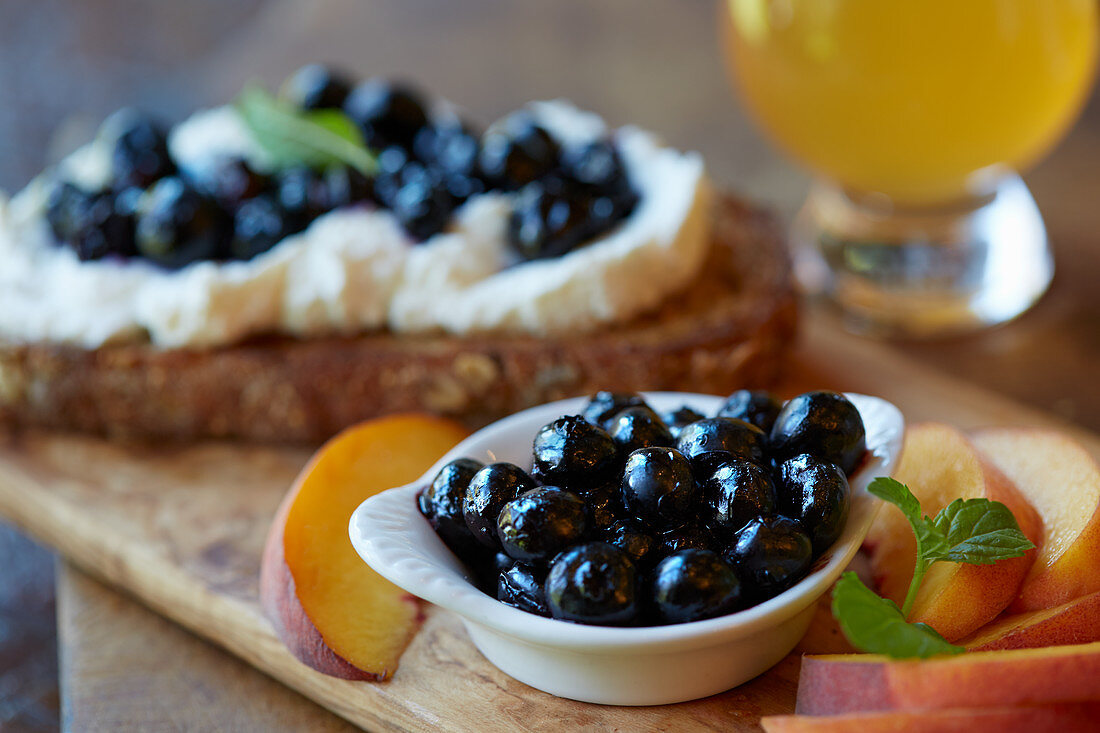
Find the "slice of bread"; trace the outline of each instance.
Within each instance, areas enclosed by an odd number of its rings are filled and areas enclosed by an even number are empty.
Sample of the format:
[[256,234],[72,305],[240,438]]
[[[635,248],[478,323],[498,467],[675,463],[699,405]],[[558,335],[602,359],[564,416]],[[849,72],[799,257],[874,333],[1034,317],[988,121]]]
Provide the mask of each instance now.
[[211,350],[160,350],[147,345],[119,345],[90,350],[56,344],[0,344],[0,425],[44,427],[97,433],[114,437],[180,440],[223,438],[286,442],[317,442],[358,421],[385,413],[426,410],[460,418],[475,426],[541,402],[602,390],[672,390],[725,393],[744,386],[760,386],[772,380],[795,330],[796,304],[788,257],[777,222],[768,214],[728,195],[715,207],[714,244],[701,276],[684,292],[666,302],[657,312],[597,332],[560,338],[491,335],[463,338],[445,335],[405,336],[384,332],[349,338],[296,339],[271,337]]

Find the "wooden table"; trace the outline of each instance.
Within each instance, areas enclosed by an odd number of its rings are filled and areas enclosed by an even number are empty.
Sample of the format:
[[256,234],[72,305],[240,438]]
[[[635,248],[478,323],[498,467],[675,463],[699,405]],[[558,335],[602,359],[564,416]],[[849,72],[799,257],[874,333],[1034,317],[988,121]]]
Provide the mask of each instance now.
[[[247,79],[277,80],[300,63],[319,59],[338,62],[362,73],[396,73],[447,95],[484,123],[530,98],[567,96],[619,123],[631,121],[662,132],[671,143],[703,151],[714,177],[792,214],[805,190],[805,177],[764,146],[731,97],[718,58],[713,4],[677,0],[640,4],[625,0],[504,3],[485,0],[445,3],[426,0],[324,1],[205,0],[188,4],[189,14],[135,7],[123,0],[64,0],[50,3],[12,2],[0,10],[0,69],[14,69],[29,56],[45,60],[34,78],[0,72],[0,90],[18,101],[20,116],[0,115],[0,182],[16,187],[42,165],[50,131],[78,130],[124,102],[136,101],[171,116],[197,105],[223,102]],[[129,720],[152,728],[269,727],[339,729],[344,723],[102,586],[64,569],[58,575],[59,620],[65,651],[61,665],[66,727],[110,730]],[[1052,291],[1034,310],[1010,326],[973,338],[895,345],[910,357],[1100,431],[1100,389],[1094,375],[1100,359],[1100,291],[1092,283],[1100,268],[1100,210],[1094,202],[1100,181],[1100,99],[1095,97],[1082,122],[1054,154],[1028,177],[1049,224],[1059,268]],[[42,620],[51,605],[43,554],[7,531],[0,540],[0,728],[48,731],[50,706],[56,698],[51,642]],[[179,684],[140,685],[169,666],[180,671]],[[89,63],[61,63],[74,55]]]

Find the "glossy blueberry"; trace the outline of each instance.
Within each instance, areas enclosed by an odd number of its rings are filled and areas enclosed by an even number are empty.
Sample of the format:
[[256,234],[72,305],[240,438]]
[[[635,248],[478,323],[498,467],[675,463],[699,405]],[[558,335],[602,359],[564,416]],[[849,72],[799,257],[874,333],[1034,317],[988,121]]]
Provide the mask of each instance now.
[[730,535],[758,516],[774,514],[776,510],[777,492],[769,472],[752,462],[734,458],[721,464],[704,483],[702,487],[706,515],[709,522]]
[[683,428],[677,441],[677,447],[691,462],[701,480],[705,480],[721,461],[730,456],[759,463],[764,463],[767,440],[766,434],[757,427],[743,421],[730,418],[718,417],[696,421]]
[[457,550],[468,545],[474,538],[466,523],[463,511],[463,506],[467,490],[474,475],[484,467],[481,462],[467,458],[461,458],[450,462],[443,466],[433,479],[432,483],[418,495],[418,508],[447,545]]
[[844,473],[837,465],[814,457],[806,453],[786,460],[778,468],[779,493],[782,498],[781,513],[799,521],[809,533],[815,554],[821,554],[841,536],[850,510],[850,490],[848,480]]
[[560,418],[544,426],[537,432],[533,442],[533,475],[542,482],[562,486],[577,491],[607,483],[618,466],[618,452],[615,444],[607,432],[585,421],[582,417],[573,415]]
[[672,434],[659,417],[650,407],[636,406],[627,408],[618,413],[613,420],[609,433],[623,455],[627,455],[637,449],[651,447],[670,447],[675,443]]
[[658,559],[686,549],[717,550],[720,546],[713,533],[702,524],[692,519],[659,531],[655,536],[655,545],[652,551],[653,558]]
[[140,200],[136,227],[135,244],[140,255],[164,267],[173,269],[182,267],[196,261],[222,258],[227,251],[232,224],[226,213],[215,201],[189,186],[180,177],[171,176],[158,180]]
[[573,191],[551,188],[544,179],[525,184],[514,201],[507,228],[508,243],[521,257],[528,260],[562,256],[590,238],[590,229],[589,200]]
[[621,490],[624,504],[627,510],[644,521],[665,525],[675,523],[687,517],[695,508],[696,486],[688,460],[678,451],[668,448],[643,448],[630,454],[624,467]]
[[62,241],[67,242],[79,258],[84,261],[101,259],[108,256],[128,257],[135,254],[134,243],[135,216],[133,206],[135,189],[127,189],[117,195],[109,191],[89,194],[65,182],[52,191],[47,207],[47,218],[56,236],[67,235]]
[[732,393],[718,410],[717,416],[738,419],[754,425],[766,433],[770,431],[783,405],[781,401],[770,392],[761,390],[746,390],[742,389]]
[[588,528],[590,533],[604,531],[626,513],[622,503],[618,479],[614,480],[592,489],[584,490],[581,496],[584,502]]
[[409,163],[402,170],[400,186],[393,195],[391,206],[394,215],[402,226],[415,241],[421,242],[442,231],[449,221],[455,205],[455,200],[437,178],[425,170],[419,163]]
[[176,167],[170,156],[167,144],[167,128],[149,115],[127,107],[111,115],[104,123],[101,135],[112,142],[111,166],[114,189],[137,186],[144,189],[159,179],[176,173]]
[[292,233],[292,226],[285,212],[271,195],[262,195],[244,201],[234,213],[233,232],[229,254],[232,259],[247,260],[267,251],[287,236]]
[[584,502],[575,494],[550,486],[543,486],[524,493],[504,505],[499,514],[497,523],[499,539],[504,550],[508,555],[522,562],[539,563],[547,561],[560,552],[578,542],[586,531],[586,518]]
[[724,558],[732,565],[745,586],[745,592],[758,600],[766,599],[791,586],[809,570],[812,560],[812,542],[797,521],[781,516],[753,518],[737,535],[734,544]]
[[807,392],[791,399],[784,407],[776,419],[770,435],[771,445],[776,456],[781,459],[805,453],[836,464],[847,474],[851,474],[866,451],[865,428],[858,410],[844,395],[829,391]]
[[637,520],[631,519],[620,519],[611,524],[602,534],[603,539],[608,543],[617,547],[625,552],[637,568],[642,568],[649,564],[648,559],[649,554],[657,545],[657,541],[647,527]]
[[330,166],[324,173],[323,177],[325,190],[325,208],[330,210],[371,200],[373,196],[373,190],[372,181],[357,170],[347,166]]
[[367,145],[373,149],[380,149],[392,145],[399,145],[406,149],[411,149],[416,133],[428,123],[424,103],[419,93],[410,87],[394,84],[378,79],[371,79],[356,86],[348,95],[344,103],[344,110],[362,131]]
[[566,147],[562,152],[562,164],[568,175],[576,181],[612,195],[629,193],[631,189],[622,160],[614,144],[609,139],[599,139],[584,144]]
[[516,190],[554,170],[559,165],[560,147],[553,137],[526,112],[517,112],[493,124],[482,136],[478,161],[479,168],[482,174],[493,186],[508,190]]
[[83,189],[67,181],[56,181],[51,185],[48,195],[46,209],[46,219],[54,235],[58,242],[70,242],[87,229],[90,224],[91,209],[98,194]]
[[550,617],[550,610],[547,604],[544,588],[545,573],[534,567],[523,563],[516,563],[500,574],[497,589],[497,598],[502,602],[524,611],[546,617]]
[[275,178],[275,195],[280,207],[284,210],[292,231],[297,232],[305,228],[316,218],[326,211],[328,195],[323,178],[311,169],[303,167],[295,167],[280,172]]
[[256,171],[244,159],[237,157],[219,157],[206,163],[193,173],[196,186],[219,202],[225,208],[234,209],[242,204],[245,200],[255,197],[269,188],[271,181],[267,176]]
[[583,623],[603,625],[620,625],[629,623],[636,617],[637,609],[635,569],[627,554],[618,548],[604,542],[594,542],[576,546],[562,553],[554,560],[544,585],[547,601],[553,617]]
[[666,413],[661,416],[663,421],[668,428],[674,439],[678,439],[683,428],[696,421],[704,419],[704,415],[686,406],[683,406],[675,410]]
[[648,406],[640,394],[632,392],[599,391],[590,397],[588,402],[581,412],[585,420],[606,430],[612,426],[613,420],[619,412],[629,407],[640,406]]
[[486,546],[501,550],[497,529],[497,520],[504,505],[513,500],[523,493],[535,488],[535,483],[523,469],[513,464],[505,462],[498,462],[483,466],[471,479],[463,500],[463,515],[467,526],[477,541]]
[[480,146],[478,133],[461,120],[453,118],[442,118],[433,121],[418,131],[413,143],[413,152],[420,161],[443,173],[472,177],[476,177],[478,173],[477,162]]
[[300,109],[309,110],[342,107],[352,87],[349,75],[322,64],[310,64],[297,69],[283,84],[279,92],[282,98]]
[[683,623],[710,618],[730,613],[737,609],[741,602],[741,585],[733,569],[714,552],[702,549],[685,549],[668,556],[656,566],[649,589],[651,594],[651,606],[659,620],[665,623]]

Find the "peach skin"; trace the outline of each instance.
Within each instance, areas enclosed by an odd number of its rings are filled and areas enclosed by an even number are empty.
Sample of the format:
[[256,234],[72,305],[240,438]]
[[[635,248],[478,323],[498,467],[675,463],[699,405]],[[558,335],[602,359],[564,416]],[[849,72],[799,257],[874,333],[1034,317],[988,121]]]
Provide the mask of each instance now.
[[1037,510],[1043,523],[1043,539],[1035,561],[1011,607],[1013,613],[1054,607],[1076,598],[1100,591],[1100,466],[1084,448],[1063,434],[1051,430],[996,428],[979,431],[973,435],[974,443],[1000,471],[1006,475]]
[[399,415],[369,421],[343,431],[319,450],[303,470],[285,498],[270,528],[261,563],[260,595],[264,611],[283,643],[300,661],[323,673],[348,679],[382,680],[393,674],[400,657],[423,617],[419,601],[374,573],[356,554],[347,535],[351,512],[370,495],[414,480],[468,433],[461,425],[439,418],[420,415]]

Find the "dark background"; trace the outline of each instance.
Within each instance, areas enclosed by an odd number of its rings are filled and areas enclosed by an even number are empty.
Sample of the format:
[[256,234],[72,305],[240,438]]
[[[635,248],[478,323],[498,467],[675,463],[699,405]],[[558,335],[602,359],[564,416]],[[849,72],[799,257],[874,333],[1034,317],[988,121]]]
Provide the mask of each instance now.
[[[227,102],[247,80],[275,83],[304,61],[336,62],[361,75],[381,74],[410,79],[466,108],[482,124],[530,99],[565,96],[617,123],[633,122],[662,133],[672,144],[702,151],[715,178],[791,216],[805,192],[806,177],[772,151],[746,121],[730,91],[720,60],[716,4],[706,0],[554,0],[184,0],[5,0],[0,5],[0,189],[16,191],[47,164],[89,139],[104,116],[125,103],[137,105],[175,121],[192,109]],[[1100,387],[1096,375],[1100,357],[1100,165],[1100,104],[1094,95],[1079,126],[1027,179],[1046,217],[1059,266],[1052,292],[1031,312],[1005,328],[977,336],[936,342],[896,344],[912,357],[1100,431]],[[51,730],[59,724],[51,554],[0,525],[0,730]]]

